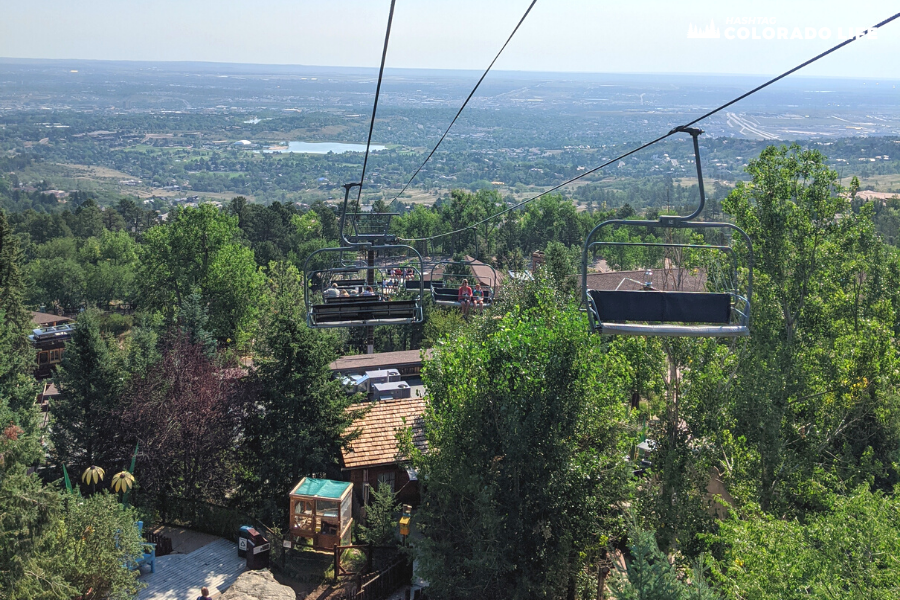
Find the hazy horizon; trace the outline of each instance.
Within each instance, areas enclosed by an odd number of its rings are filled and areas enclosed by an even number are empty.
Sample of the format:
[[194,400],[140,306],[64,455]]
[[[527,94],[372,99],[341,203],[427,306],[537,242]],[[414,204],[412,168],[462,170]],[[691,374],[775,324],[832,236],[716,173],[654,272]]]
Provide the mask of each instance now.
[[[0,56],[0,64],[58,64],[63,67],[67,63],[148,65],[153,66],[173,66],[190,67],[192,71],[198,67],[219,68],[237,71],[244,69],[275,74],[306,70],[318,72],[333,72],[342,74],[377,75],[378,69],[371,66],[238,62],[195,60],[151,60],[68,58],[41,58]],[[495,77],[559,78],[570,77],[576,78],[597,76],[612,77],[651,76],[673,78],[686,77],[737,78],[749,78],[757,80],[766,76],[775,76],[776,72],[751,74],[716,72],[671,72],[639,71],[629,72],[607,71],[551,71],[520,69],[492,69],[491,74]],[[475,69],[400,67],[385,67],[385,76],[403,73],[420,75],[435,74],[441,76],[463,75],[467,76],[480,75],[483,71]],[[900,77],[844,75],[808,75],[800,71],[779,82],[786,83],[796,79],[811,80],[871,80],[900,81]]]
[[[836,0],[754,1],[687,0],[677,3],[655,0],[609,5],[588,0],[539,0],[495,66],[498,72],[673,74],[677,73],[762,75],[782,72],[833,46],[842,37],[883,20],[897,11],[896,3],[883,0],[852,4]],[[342,0],[335,2],[272,0],[233,2],[156,0],[153,4],[94,0],[76,4],[62,0],[46,0],[40,3],[11,3],[0,26],[0,55],[15,58],[278,65],[319,65],[349,68],[373,68],[380,62],[389,0]],[[386,63],[389,68],[481,71],[486,67],[529,5],[529,0],[432,0],[426,3],[398,1]],[[900,22],[894,22],[802,71],[808,77],[900,79],[900,61],[888,59],[900,55]]]

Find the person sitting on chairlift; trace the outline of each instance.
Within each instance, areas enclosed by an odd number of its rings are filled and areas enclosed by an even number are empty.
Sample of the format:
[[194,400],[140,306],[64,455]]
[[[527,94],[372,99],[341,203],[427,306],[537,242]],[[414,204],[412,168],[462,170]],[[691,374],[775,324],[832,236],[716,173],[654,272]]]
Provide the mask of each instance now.
[[460,303],[463,315],[467,315],[469,306],[473,299],[473,290],[469,285],[467,279],[464,279],[458,290],[458,297],[457,299]]
[[484,297],[486,296],[486,292],[482,288],[480,283],[476,283],[475,287],[473,291],[473,296],[471,302],[473,306],[480,312],[483,312],[484,306]]
[[350,296],[349,292],[345,289],[341,289],[343,290],[340,290],[340,297],[345,298],[343,297],[348,297]]
[[340,290],[339,290],[336,282],[333,282],[329,288],[324,291],[323,296],[325,298],[336,298],[340,296]]
[[362,296],[374,296],[376,295],[372,287],[368,285],[362,293]]

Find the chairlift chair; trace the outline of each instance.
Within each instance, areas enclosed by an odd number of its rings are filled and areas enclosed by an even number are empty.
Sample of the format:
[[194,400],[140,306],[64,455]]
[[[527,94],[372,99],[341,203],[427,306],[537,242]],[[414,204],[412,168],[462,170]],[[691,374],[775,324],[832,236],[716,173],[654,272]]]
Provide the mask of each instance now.
[[[304,268],[306,283],[304,292],[307,315],[307,324],[314,328],[327,328],[406,324],[423,322],[421,302],[425,291],[421,285],[410,298],[391,299],[387,294],[364,295],[360,294],[342,297],[323,298],[320,304],[311,295],[311,282],[316,280],[331,281],[331,274],[327,268],[316,270],[308,268],[308,264],[318,256],[340,253],[341,248],[324,248],[311,253],[307,259]],[[381,275],[377,272],[386,268],[382,265],[365,265],[357,268],[357,276],[351,280],[344,280],[352,283],[357,289],[369,286],[376,287],[372,282],[376,277],[369,277],[369,271],[373,271],[375,275]],[[412,247],[399,245],[370,246],[369,250],[375,252],[406,251],[421,262],[420,258]],[[377,279],[383,282],[383,275]]]
[[[693,221],[703,210],[705,202],[698,138],[702,131],[695,128],[679,128],[675,131],[691,134],[693,140],[700,196],[699,207],[689,216],[664,216],[655,221],[614,219],[599,224],[587,235],[582,255],[582,288],[591,330],[604,335],[658,336],[663,337],[716,337],[735,338],[749,335],[753,272],[753,252],[751,239],[743,230],[731,223]],[[594,247],[652,247],[685,251],[712,251],[724,257],[730,265],[730,276],[718,281],[705,281],[706,291],[655,289],[649,279],[636,290],[621,290],[621,285],[612,290],[590,289],[588,285],[588,259]],[[737,258],[733,246],[691,243],[667,243],[594,241],[599,233],[616,227],[684,229],[690,231],[716,230],[738,234],[746,248],[748,260],[746,291],[738,290]]]
[[[489,265],[478,261],[460,260],[441,260],[432,266],[431,274],[429,282],[433,301],[437,306],[445,306],[462,307],[458,299],[458,293],[459,285],[453,286],[447,284],[447,278],[460,280],[465,279],[479,279],[470,268],[475,265],[488,267],[491,271],[492,275],[487,285],[481,284],[484,292],[483,300],[485,308],[491,306],[495,298],[495,291],[497,287],[498,277],[495,269]],[[446,266],[461,266],[471,270],[469,274],[447,273]]]

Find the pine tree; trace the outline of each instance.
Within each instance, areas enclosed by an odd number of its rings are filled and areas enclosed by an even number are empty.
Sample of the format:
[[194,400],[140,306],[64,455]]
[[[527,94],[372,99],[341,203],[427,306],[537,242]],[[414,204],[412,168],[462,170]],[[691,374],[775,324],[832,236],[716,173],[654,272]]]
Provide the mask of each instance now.
[[619,578],[611,584],[616,598],[620,600],[680,600],[681,590],[678,584],[673,566],[669,563],[665,555],[659,550],[653,533],[645,531],[632,532],[632,543],[630,547],[632,559],[625,573],[619,573]]
[[212,356],[216,350],[217,342],[214,336],[207,328],[209,319],[207,307],[203,304],[201,294],[195,291],[187,296],[179,307],[178,318],[179,327],[183,335],[187,337],[190,344],[200,345],[208,356]]
[[114,415],[120,399],[124,375],[116,349],[101,336],[99,318],[95,311],[90,310],[81,314],[55,377],[61,396],[53,411],[54,420],[51,436],[58,460],[72,472],[79,473],[90,465],[102,466],[107,469],[119,464],[127,453],[118,448],[119,424]]
[[246,420],[243,450],[247,467],[242,487],[243,499],[257,510],[264,510],[274,521],[285,519],[290,489],[305,475],[323,472],[337,474],[343,432],[355,416],[346,410],[353,399],[344,392],[340,382],[331,378],[329,363],[336,358],[335,343],[331,338],[307,327],[297,298],[302,296],[299,274],[293,265],[273,263],[270,267],[270,301],[256,369],[248,379],[245,390],[249,406],[255,407]]
[[630,535],[632,540],[630,548],[632,560],[625,571],[617,573],[610,586],[618,600],[716,600],[720,597],[706,584],[702,567],[699,562],[693,570],[693,581],[689,584],[679,580],[675,568],[659,549],[653,532],[645,531],[632,531]]
[[377,545],[387,545],[395,540],[395,533],[398,522],[396,516],[400,506],[396,499],[396,495],[388,484],[380,482],[376,489],[371,492],[371,501],[366,511],[366,525],[360,527],[360,536],[365,541]]
[[4,212],[0,211],[0,401],[5,402],[11,410],[17,411],[32,408],[36,386],[32,373],[34,366],[34,353],[27,337],[31,316],[23,302],[25,287],[20,270],[22,255],[17,239],[13,235]]

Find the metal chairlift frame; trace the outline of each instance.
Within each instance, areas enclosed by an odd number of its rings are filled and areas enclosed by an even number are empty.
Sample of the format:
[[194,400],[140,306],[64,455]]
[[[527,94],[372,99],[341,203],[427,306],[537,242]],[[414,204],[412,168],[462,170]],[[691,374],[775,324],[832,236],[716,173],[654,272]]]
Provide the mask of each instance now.
[[421,254],[411,246],[391,243],[397,238],[388,233],[389,221],[397,213],[376,213],[377,216],[385,216],[383,230],[379,232],[360,230],[359,225],[361,215],[369,216],[365,213],[352,213],[354,233],[348,236],[345,230],[350,193],[353,188],[361,186],[360,182],[343,185],[345,192],[344,207],[340,221],[340,234],[342,246],[335,248],[322,248],[309,254],[304,263],[304,301],[307,314],[307,325],[312,328],[368,327],[379,325],[397,325],[423,322],[422,300],[424,295],[423,277],[419,277],[418,295],[414,299],[389,301],[364,297],[356,297],[351,300],[339,300],[333,303],[313,304],[310,295],[311,280],[316,273],[348,273],[364,271],[375,271],[391,267],[377,266],[373,264],[349,265],[339,256],[339,267],[310,270],[310,261],[318,256],[330,253],[342,255],[349,251],[364,252],[373,257],[380,250],[389,251],[406,250],[409,259],[418,261],[418,272],[423,274],[424,268]]
[[[741,229],[732,223],[693,221],[705,208],[705,198],[698,138],[703,132],[696,128],[679,127],[674,131],[687,133],[692,136],[698,179],[700,203],[694,212],[686,216],[662,216],[657,221],[615,219],[601,222],[586,237],[582,255],[582,293],[592,331],[605,335],[620,335],[674,337],[742,337],[749,335],[753,277],[753,250],[751,238]],[[747,290],[744,295],[733,289],[720,293],[711,292],[627,291],[597,291],[588,289],[588,259],[593,248],[599,246],[668,247],[722,251],[731,258],[734,272],[733,283],[737,284],[735,250],[729,246],[689,244],[592,241],[603,228],[622,226],[635,228],[708,229],[729,230],[738,234],[745,244],[748,252]],[[613,299],[621,306],[628,302],[629,309],[619,311],[619,316],[629,317],[624,319],[603,319],[604,313],[615,312],[606,310],[603,304],[604,299]],[[705,320],[696,317],[702,313],[712,315],[717,312],[719,316]],[[639,315],[644,317],[657,316],[661,319],[633,318]],[[725,308],[725,294],[729,300]]]
[[[304,264],[305,283],[304,288],[304,298],[307,314],[307,325],[312,328],[364,327],[379,325],[398,325],[410,323],[420,323],[424,320],[421,303],[424,295],[424,287],[420,276],[418,295],[410,300],[386,300],[376,299],[368,300],[362,296],[353,298],[349,301],[341,300],[335,303],[314,304],[310,295],[310,282],[316,274],[330,272],[328,268],[319,269],[312,271],[307,270],[311,259],[318,255],[339,252],[347,248],[323,248],[310,253]],[[411,258],[419,261],[419,273],[423,267],[421,257],[411,246],[401,245],[366,246],[368,251],[388,250],[392,251],[407,250]],[[357,271],[377,271],[392,267],[369,265],[359,267]],[[327,316],[332,317],[341,316],[339,320],[323,320],[320,313],[341,313]],[[343,309],[331,308],[343,305]],[[410,301],[414,303],[411,307]]]

